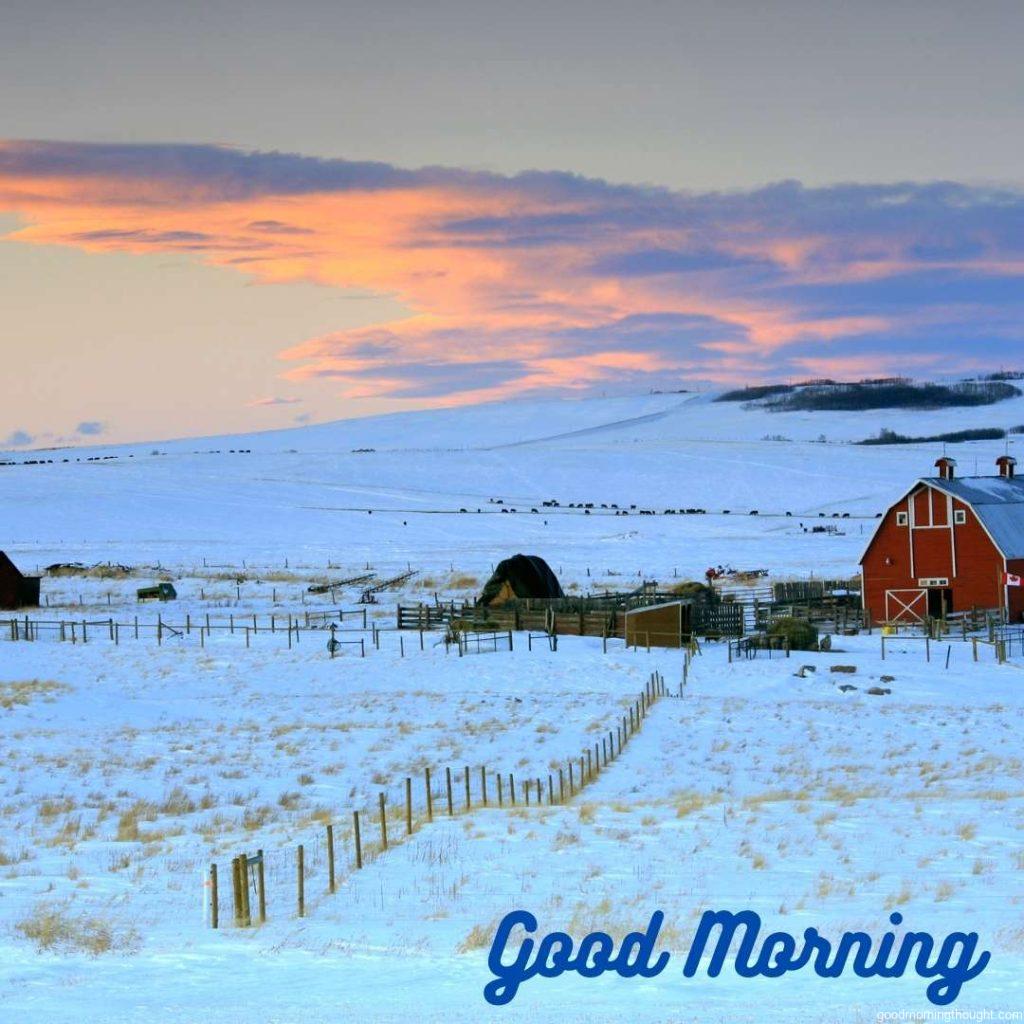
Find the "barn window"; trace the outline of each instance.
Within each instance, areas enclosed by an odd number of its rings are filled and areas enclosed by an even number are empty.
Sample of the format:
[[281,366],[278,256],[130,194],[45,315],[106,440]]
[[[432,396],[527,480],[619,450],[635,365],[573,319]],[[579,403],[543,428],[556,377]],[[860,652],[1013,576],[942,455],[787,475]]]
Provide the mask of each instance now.
[[966,522],[966,510],[954,510],[954,523],[957,525],[964,525]]
[[907,526],[909,521],[909,515],[907,511],[896,512],[896,522],[897,526]]

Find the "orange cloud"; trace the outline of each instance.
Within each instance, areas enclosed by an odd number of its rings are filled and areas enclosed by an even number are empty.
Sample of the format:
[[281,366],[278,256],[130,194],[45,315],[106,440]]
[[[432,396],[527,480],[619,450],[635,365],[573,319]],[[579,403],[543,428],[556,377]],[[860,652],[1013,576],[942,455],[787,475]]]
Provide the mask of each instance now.
[[426,403],[475,400],[549,388],[571,388],[696,375],[727,380],[741,374],[838,373],[844,368],[923,365],[942,358],[942,323],[982,324],[992,343],[1019,344],[1021,316],[1006,280],[1024,272],[1024,197],[953,185],[844,186],[814,190],[788,183],[749,193],[693,194],[599,182],[564,174],[529,173],[512,178],[436,167],[410,171],[379,164],[331,161],[203,146],[126,146],[0,142],[0,208],[16,211],[24,225],[6,237],[25,244],[59,244],[94,252],[180,252],[213,266],[232,268],[263,284],[304,281],[392,296],[409,309],[409,316],[368,328],[329,333],[281,351],[282,376],[293,384],[328,379],[347,397],[408,397]]

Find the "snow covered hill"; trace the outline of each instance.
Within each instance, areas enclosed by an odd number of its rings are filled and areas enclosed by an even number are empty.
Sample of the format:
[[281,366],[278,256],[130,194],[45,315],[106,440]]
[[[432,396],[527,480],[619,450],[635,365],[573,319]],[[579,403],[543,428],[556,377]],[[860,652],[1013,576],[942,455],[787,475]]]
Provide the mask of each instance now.
[[[160,561],[171,566],[199,559],[281,561],[285,558],[433,568],[452,564],[476,573],[515,550],[537,551],[581,580],[590,567],[648,576],[701,573],[708,564],[767,567],[774,573],[852,573],[874,517],[915,477],[929,474],[940,444],[864,447],[843,442],[876,434],[880,426],[913,435],[1024,421],[1024,397],[984,407],[911,412],[773,413],[698,393],[602,399],[523,401],[329,423],[269,433],[42,453],[47,464],[0,466],[0,544],[29,564],[71,560]],[[949,445],[965,473],[990,473],[1005,441]],[[826,536],[805,532],[824,518],[837,529]],[[707,511],[700,517],[662,514],[689,507]],[[593,504],[589,512],[569,504]]]

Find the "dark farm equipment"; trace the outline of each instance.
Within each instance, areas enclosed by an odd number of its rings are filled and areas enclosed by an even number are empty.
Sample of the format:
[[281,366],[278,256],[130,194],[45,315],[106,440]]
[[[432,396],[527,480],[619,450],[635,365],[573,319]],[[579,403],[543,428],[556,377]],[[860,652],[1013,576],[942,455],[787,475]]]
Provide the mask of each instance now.
[[364,589],[360,599],[360,603],[365,604],[372,604],[376,603],[376,594],[385,590],[400,586],[416,575],[417,570],[409,570],[409,571],[389,579],[383,580],[370,587]]
[[331,581],[326,583],[316,584],[312,584],[307,588],[307,592],[313,594],[323,594],[349,586],[362,585],[374,579],[375,573],[366,573],[361,575],[344,579]]

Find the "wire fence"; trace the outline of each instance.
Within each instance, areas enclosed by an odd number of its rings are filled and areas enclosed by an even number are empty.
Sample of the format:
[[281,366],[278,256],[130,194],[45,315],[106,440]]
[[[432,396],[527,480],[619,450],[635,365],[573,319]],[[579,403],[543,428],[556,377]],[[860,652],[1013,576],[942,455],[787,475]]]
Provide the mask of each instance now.
[[[568,804],[599,778],[602,772],[619,758],[633,736],[640,730],[652,706],[668,693],[663,676],[654,672],[621,717],[590,746],[552,768],[550,764],[538,772],[496,770],[491,766],[423,767],[405,777],[398,785],[379,789],[376,798],[336,820],[324,820],[316,837],[295,847],[293,858],[282,848],[270,856],[262,849],[233,856],[230,868],[230,915],[223,914],[229,893],[221,894],[223,876],[217,864],[211,864],[203,879],[205,920],[216,929],[227,919],[240,928],[267,921],[271,903],[304,918],[317,901],[335,893],[346,878],[435,822],[486,809],[503,810],[549,807]],[[268,899],[268,881],[273,899]]]

